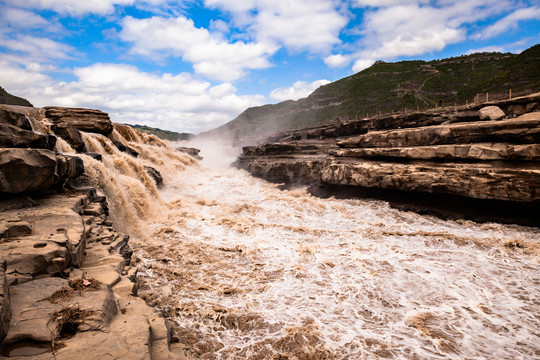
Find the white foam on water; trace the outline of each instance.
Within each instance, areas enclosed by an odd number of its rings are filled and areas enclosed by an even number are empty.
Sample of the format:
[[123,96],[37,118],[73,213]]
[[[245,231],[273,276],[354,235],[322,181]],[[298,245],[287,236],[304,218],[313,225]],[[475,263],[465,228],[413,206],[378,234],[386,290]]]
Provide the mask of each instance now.
[[189,346],[194,354],[204,359],[271,358],[275,355],[311,359],[393,358],[412,359],[455,359],[471,358],[531,359],[540,355],[540,229],[498,224],[478,224],[468,221],[448,221],[393,209],[383,201],[320,199],[309,195],[305,189],[282,191],[276,185],[251,177],[247,172],[223,166],[230,157],[228,151],[214,149],[207,153],[203,147],[201,166],[187,166],[158,191],[166,202],[165,209],[149,226],[150,236],[135,241],[143,284],[140,294],[176,322],[175,331],[181,342]]

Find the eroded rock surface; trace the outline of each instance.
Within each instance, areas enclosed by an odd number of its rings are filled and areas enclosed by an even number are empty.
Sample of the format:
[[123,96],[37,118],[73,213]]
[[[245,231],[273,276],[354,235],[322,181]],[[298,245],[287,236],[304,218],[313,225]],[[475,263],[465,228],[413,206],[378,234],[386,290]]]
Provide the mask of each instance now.
[[181,152],[182,152],[186,153],[195,158],[199,160],[200,160],[203,158],[199,155],[200,151],[200,150],[195,148],[187,147],[177,147],[176,149]]
[[[107,114],[96,110],[53,107],[40,108],[0,105],[0,358],[21,359],[185,359],[183,351],[171,352],[169,327],[163,318],[141,299],[134,296],[134,283],[137,268],[131,266],[132,249],[129,244],[129,236],[117,233],[108,217],[107,198],[93,188],[81,186],[77,178],[85,173],[82,160],[74,152],[84,152],[86,148],[84,131],[112,136],[113,126]],[[137,157],[137,151],[117,140],[114,144],[121,150]],[[158,184],[163,181],[158,169],[145,167]],[[124,130],[136,137],[141,136],[125,125]],[[89,154],[99,161],[104,154]]]
[[98,133],[105,135],[107,135],[112,132],[113,126],[108,114],[98,110],[76,108],[54,107],[45,107],[45,114],[47,118],[51,119],[54,125],[57,126],[71,125],[78,130],[82,131]]
[[82,175],[84,171],[84,166],[82,162],[79,158],[67,155],[56,154],[51,150],[36,149],[0,148],[0,193],[8,193],[15,194],[38,190],[43,190],[72,178]]
[[[417,193],[423,197],[428,194],[496,202],[496,207],[524,207],[525,212],[537,211],[540,205],[540,112],[535,112],[540,101],[540,93],[514,99],[443,110],[439,109],[423,113],[414,113],[345,122],[337,119],[326,126],[278,134],[272,137],[273,142],[253,147],[245,147],[236,164],[256,176],[280,183],[308,185],[316,192],[326,188],[337,189],[346,188],[349,194],[355,188],[365,196],[370,194],[369,189],[380,191],[399,191],[409,194]],[[531,218],[526,222],[540,225],[540,221]]]
[[0,323],[0,341],[1,343],[8,333],[11,316],[11,301],[8,284],[5,271],[6,271],[7,264],[5,260],[0,260]]
[[[116,233],[108,217],[105,198],[90,190],[78,195],[56,195],[36,200],[28,208],[26,199],[1,201],[3,237],[0,241],[0,256],[5,259],[0,270],[0,358],[27,359],[29,355],[34,359],[102,359],[106,358],[129,359],[186,359],[182,352],[173,353],[169,350],[170,334],[164,319],[141,299],[133,296],[133,279],[136,268],[130,266],[132,251],[129,245],[129,236]],[[59,273],[61,277],[50,277]]]

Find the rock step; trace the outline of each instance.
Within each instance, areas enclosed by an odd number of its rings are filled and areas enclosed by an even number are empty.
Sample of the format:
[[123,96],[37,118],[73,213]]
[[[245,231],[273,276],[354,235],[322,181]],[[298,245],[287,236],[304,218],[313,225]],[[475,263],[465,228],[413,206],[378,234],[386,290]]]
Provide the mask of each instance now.
[[[32,207],[27,207],[26,202],[0,202],[0,208],[6,216],[1,225],[6,229],[0,246],[8,246],[10,252],[0,249],[0,255],[8,257],[0,265],[0,358],[19,359],[102,359],[106,358],[139,359],[187,359],[181,347],[172,352],[169,347],[171,339],[170,331],[165,320],[141,299],[132,296],[134,284],[130,279],[137,269],[128,267],[132,252],[128,244],[129,236],[116,233],[112,230],[110,221],[106,217],[106,200],[89,189],[85,194],[74,196],[50,196],[34,202]],[[84,318],[68,324],[68,330],[60,331],[63,312],[71,309],[83,314]],[[20,232],[10,230],[17,224],[32,224]],[[69,278],[50,277],[49,273],[56,273],[63,268],[62,276],[69,274]],[[28,243],[28,252],[24,251],[23,241]],[[69,262],[78,256],[80,263]],[[59,344],[52,353],[53,343]],[[49,249],[61,251],[60,255]]]
[[475,144],[441,145],[409,147],[371,148],[357,148],[349,149],[329,150],[330,155],[338,157],[371,158],[393,158],[423,160],[475,160],[490,161],[503,160],[507,161],[511,160],[518,161],[540,161],[540,144],[533,144],[517,145],[501,143],[477,143]]
[[540,143],[540,112],[536,112],[513,119],[497,121],[481,121],[477,122],[439,125],[409,129],[380,131],[370,132],[337,142],[339,147],[348,148],[358,148],[404,147],[451,144],[460,144],[490,142],[501,142],[515,144],[523,144]]
[[75,156],[59,154],[49,150],[43,149],[0,148],[0,189],[0,193],[5,193],[16,194],[33,191],[46,190],[50,188],[54,185],[62,185],[68,180],[79,176],[84,173],[84,166],[82,160]]
[[98,110],[78,108],[52,107],[45,107],[45,116],[53,122],[54,126],[66,128],[70,125],[80,131],[92,132],[107,135],[112,132],[113,126],[108,114]]
[[43,275],[58,274],[69,270],[71,266],[78,267],[83,262],[84,258],[86,231],[79,212],[89,200],[87,195],[64,196],[54,195],[39,199],[30,207],[26,207],[23,199],[14,199],[12,204],[0,202],[0,207],[3,219],[0,223],[0,228],[10,228],[32,224],[25,227],[26,231],[16,233],[12,236],[6,236],[0,243],[0,255],[7,263],[7,275],[9,284],[15,285]]
[[540,170],[538,166],[516,168],[493,166],[489,164],[471,164],[420,162],[414,162],[405,164],[378,162],[366,160],[346,161],[335,160],[325,164],[321,170],[320,178],[323,183],[333,185],[344,185],[421,192],[459,195],[479,199],[493,199],[516,202],[529,203],[538,203],[540,199]]
[[293,158],[272,157],[270,162],[267,158],[248,158],[241,165],[253,175],[274,182],[292,184],[329,185],[354,186],[366,188],[376,188],[426,193],[459,195],[477,199],[494,199],[513,202],[528,203],[538,203],[540,199],[540,167],[532,163],[529,167],[495,166],[489,163],[445,163],[425,161],[413,161],[405,163],[387,162],[353,158],[323,159],[316,160],[308,156],[297,156]]
[[335,144],[335,140],[313,140],[299,141],[293,141],[285,143],[269,143],[256,146],[247,146],[243,148],[243,156],[275,156],[273,155],[283,156],[299,154],[322,154],[327,152],[331,149],[335,149],[339,148]]

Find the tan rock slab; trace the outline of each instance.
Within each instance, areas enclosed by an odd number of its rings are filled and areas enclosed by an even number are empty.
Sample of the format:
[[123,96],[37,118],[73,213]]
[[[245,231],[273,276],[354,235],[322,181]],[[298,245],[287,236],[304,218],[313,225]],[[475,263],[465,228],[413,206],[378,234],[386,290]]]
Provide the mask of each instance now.
[[[54,195],[40,199],[32,207],[14,208],[2,211],[2,215],[6,222],[15,221],[12,219],[30,224],[32,231],[32,236],[20,236],[7,242],[0,243],[0,249],[8,251],[12,260],[8,259],[8,271],[11,271],[11,264],[15,262],[26,268],[36,267],[32,273],[16,271],[22,274],[29,274],[52,273],[46,269],[50,267],[42,262],[61,257],[66,259],[66,264],[60,271],[69,265],[80,266],[84,258],[86,230],[79,212],[82,207],[88,200],[87,195],[67,196]],[[24,257],[33,256],[38,258],[37,264],[20,264]],[[60,248],[68,250],[66,254]],[[15,248],[21,244],[20,250]]]
[[[51,342],[54,337],[58,341],[64,341],[60,327],[59,318],[55,317],[61,310],[70,309],[81,310],[88,313],[73,331],[73,335],[77,336],[79,333],[99,331],[106,329],[119,312],[114,295],[109,287],[103,284],[91,289],[80,291],[72,289],[67,280],[59,278],[44,278],[31,281],[24,284],[10,287],[12,302],[13,300],[12,319],[7,336],[2,344],[6,348],[13,346],[20,342]],[[71,296],[58,295],[61,291],[65,293],[66,289],[70,292]]]
[[363,160],[361,161],[333,161],[325,165],[321,172],[321,178],[324,183],[335,185],[344,185],[413,191],[450,194],[458,195],[481,199],[494,199],[521,202],[540,202],[540,169],[534,168],[522,168],[500,167],[489,164],[463,164],[419,162],[408,164]]
[[531,144],[519,145],[500,143],[480,143],[476,144],[441,145],[408,147],[374,148],[362,148],[331,150],[329,152],[332,156],[343,157],[376,158],[384,158],[388,157],[393,158],[418,159],[429,160],[433,159],[458,160],[505,160],[536,161],[540,161],[540,144]]
[[71,125],[81,131],[99,133],[105,135],[109,134],[113,129],[112,123],[107,113],[97,110],[77,108],[54,107],[50,106],[44,108],[46,117],[52,121],[54,125],[52,126],[61,126],[65,124]]
[[8,334],[3,343],[3,347],[24,340],[31,340],[41,342],[51,342],[53,336],[51,330],[48,325],[52,314],[60,309],[63,305],[54,304],[49,301],[45,300],[63,287],[68,286],[68,281],[60,278],[46,278],[28,282],[24,284],[10,287],[12,303],[12,318]]
[[33,276],[41,274],[52,274],[61,272],[71,264],[71,257],[68,250],[65,246],[59,245],[48,237],[30,236],[7,242],[0,243],[0,252],[7,261],[8,269],[8,273],[13,272],[23,275],[25,274]]
[[404,129],[370,132],[338,142],[339,147],[350,148],[356,148],[405,147],[433,145],[479,143],[484,142],[498,142],[522,144],[540,143],[540,119],[525,119],[521,118],[497,121],[486,121],[440,125],[410,129]]

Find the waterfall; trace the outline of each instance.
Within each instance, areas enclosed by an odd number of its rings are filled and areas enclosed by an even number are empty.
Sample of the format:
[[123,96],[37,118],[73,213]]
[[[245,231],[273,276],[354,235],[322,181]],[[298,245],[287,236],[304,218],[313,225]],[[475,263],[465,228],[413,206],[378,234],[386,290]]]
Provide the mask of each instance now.
[[425,359],[498,358],[534,358],[540,350],[538,314],[540,293],[540,229],[492,223],[480,224],[469,221],[448,221],[393,209],[384,201],[323,199],[311,196],[305,189],[279,190],[278,186],[250,176],[247,172],[222,166],[207,166],[215,163],[204,150],[201,166],[190,166],[159,191],[167,203],[159,220],[147,223],[151,235],[142,242],[136,242],[141,296],[174,322],[174,335],[200,359],[292,358],[307,359],[354,359],[416,358]]
[[69,143],[62,138],[58,136],[57,135],[56,140],[55,151],[61,153],[70,154],[74,154],[76,153]]
[[147,224],[152,221],[156,221],[165,210],[165,203],[154,180],[149,174],[145,167],[151,167],[157,169],[163,176],[166,182],[170,179],[178,176],[178,172],[189,166],[195,166],[198,162],[190,156],[178,152],[164,142],[142,134],[138,134],[133,130],[129,137],[135,141],[129,141],[118,132],[114,133],[114,139],[134,149],[139,153],[137,157],[121,152],[110,139],[100,134],[88,133],[81,133],[88,152],[94,152],[102,154],[101,162],[83,154],[86,176],[89,184],[103,191],[107,197],[113,222],[118,230],[139,237],[145,237]]
[[[203,359],[289,358],[308,359],[382,359],[389,358],[450,359],[473,358],[534,358],[540,351],[540,320],[537,316],[540,296],[540,230],[536,228],[466,221],[448,221],[393,209],[384,201],[327,199],[313,197],[304,189],[280,190],[278,186],[252,177],[245,171],[223,166],[231,161],[230,152],[213,148],[201,163],[177,151],[164,141],[123,126],[118,126],[109,138],[98,134],[82,134],[87,150],[103,154],[102,162],[82,154],[88,181],[107,195],[112,219],[118,230],[131,234],[140,285],[139,295],[172,321],[174,334],[196,357]],[[145,165],[159,170],[166,181],[158,188],[146,171]],[[110,138],[120,141],[138,153],[137,157],[119,151]]]

